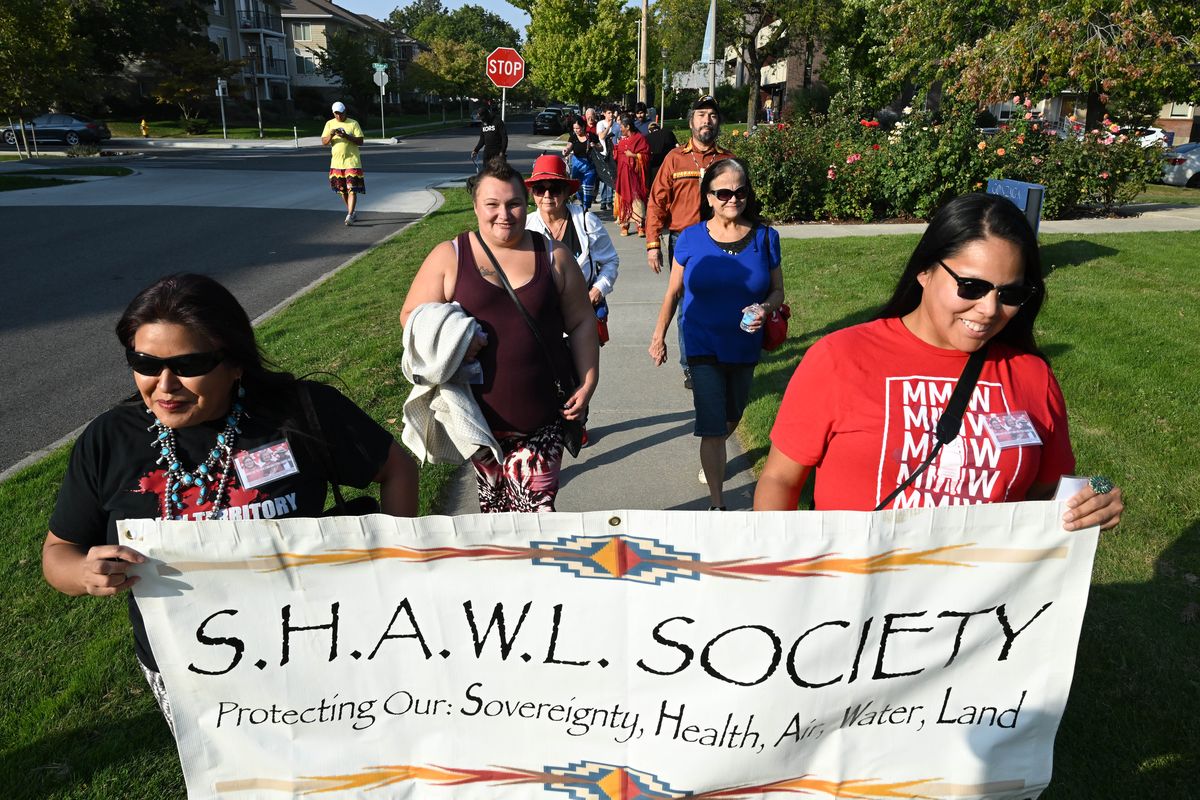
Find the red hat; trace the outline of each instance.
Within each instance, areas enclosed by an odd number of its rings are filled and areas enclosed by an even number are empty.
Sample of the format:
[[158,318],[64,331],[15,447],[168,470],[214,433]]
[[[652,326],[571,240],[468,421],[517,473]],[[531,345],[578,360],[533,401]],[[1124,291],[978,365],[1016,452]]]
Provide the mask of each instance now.
[[547,154],[539,156],[535,161],[530,177],[523,182],[528,187],[532,187],[533,184],[548,181],[559,181],[569,184],[569,193],[574,193],[579,189],[581,182],[570,177],[564,160],[559,155]]

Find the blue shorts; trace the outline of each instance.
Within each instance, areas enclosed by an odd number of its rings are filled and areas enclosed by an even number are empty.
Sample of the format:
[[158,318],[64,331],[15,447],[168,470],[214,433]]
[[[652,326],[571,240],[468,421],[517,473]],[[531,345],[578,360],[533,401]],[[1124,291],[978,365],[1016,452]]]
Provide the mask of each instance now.
[[739,422],[748,402],[755,364],[727,364],[690,361],[689,366],[692,378],[692,393],[696,416],[694,435],[699,437],[724,436],[728,434],[730,424],[735,425]]

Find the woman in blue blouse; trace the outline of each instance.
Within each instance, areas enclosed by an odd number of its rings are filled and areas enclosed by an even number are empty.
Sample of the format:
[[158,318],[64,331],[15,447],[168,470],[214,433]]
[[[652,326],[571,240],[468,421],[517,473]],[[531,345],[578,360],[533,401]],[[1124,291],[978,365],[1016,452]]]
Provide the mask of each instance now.
[[778,232],[762,223],[745,162],[732,158],[717,162],[703,174],[700,189],[700,222],[682,231],[676,243],[669,282],[648,351],[657,366],[667,361],[666,332],[681,298],[684,345],[693,382],[693,400],[696,412],[695,435],[701,438],[700,452],[703,481],[710,490],[710,510],[725,510],[722,488],[727,460],[725,442],[736,427],[747,404],[754,368],[762,351],[762,325],[769,314],[780,307],[784,299]]

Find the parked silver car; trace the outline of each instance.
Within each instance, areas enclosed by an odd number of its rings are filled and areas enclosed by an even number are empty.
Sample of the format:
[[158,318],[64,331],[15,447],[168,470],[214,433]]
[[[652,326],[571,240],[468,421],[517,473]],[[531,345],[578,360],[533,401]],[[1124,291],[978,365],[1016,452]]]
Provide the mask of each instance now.
[[1166,151],[1162,179],[1163,183],[1176,186],[1184,186],[1192,188],[1200,188],[1200,142],[1189,142]]
[[[25,122],[24,127],[26,139],[31,140],[35,134],[38,142],[60,141],[72,146],[83,143],[98,143],[111,138],[111,134],[106,124],[78,114],[52,113],[42,115]],[[16,145],[20,129],[14,126],[0,128],[0,136],[7,145]]]

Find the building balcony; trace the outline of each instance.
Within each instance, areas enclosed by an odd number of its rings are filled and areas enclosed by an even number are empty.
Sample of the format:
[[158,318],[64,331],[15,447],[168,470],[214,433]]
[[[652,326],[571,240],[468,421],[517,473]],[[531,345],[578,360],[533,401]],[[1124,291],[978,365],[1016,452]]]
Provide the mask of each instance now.
[[250,64],[244,67],[241,73],[243,77],[284,77],[288,77],[287,61],[283,59],[276,59],[266,58],[257,63],[256,65]]
[[260,31],[277,34],[282,36],[284,32],[282,19],[280,15],[254,11],[237,11],[238,23],[241,31]]

